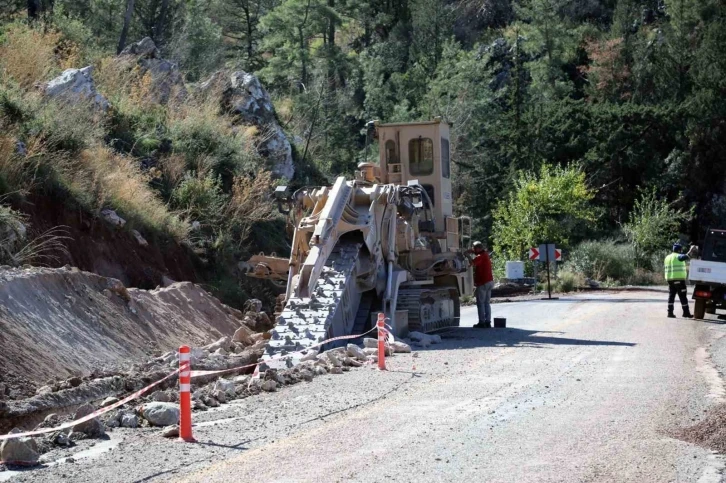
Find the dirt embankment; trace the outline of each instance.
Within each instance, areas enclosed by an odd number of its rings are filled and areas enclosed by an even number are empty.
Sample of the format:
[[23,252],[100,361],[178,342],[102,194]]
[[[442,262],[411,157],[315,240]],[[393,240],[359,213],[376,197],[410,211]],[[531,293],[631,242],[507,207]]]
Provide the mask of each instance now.
[[154,290],[127,289],[117,280],[67,267],[58,269],[38,268],[15,269],[4,267],[0,270],[0,364],[3,373],[39,381],[82,374],[123,363],[142,362],[150,356],[175,349],[184,344],[195,346],[232,334],[242,325],[242,314],[220,302],[202,289],[189,282],[176,283],[168,287]]
[[142,247],[129,230],[112,227],[99,218],[88,214],[81,210],[69,208],[62,200],[38,194],[29,197],[27,202],[19,203],[14,207],[29,216],[32,231],[37,234],[62,225],[69,240],[65,245],[68,252],[53,254],[58,258],[59,266],[67,264],[83,270],[118,279],[128,286],[150,289],[162,284],[164,276],[176,281],[198,281],[200,277],[200,266],[195,265],[195,256],[190,250],[170,240],[155,239],[150,233],[142,233],[147,239],[148,245]]

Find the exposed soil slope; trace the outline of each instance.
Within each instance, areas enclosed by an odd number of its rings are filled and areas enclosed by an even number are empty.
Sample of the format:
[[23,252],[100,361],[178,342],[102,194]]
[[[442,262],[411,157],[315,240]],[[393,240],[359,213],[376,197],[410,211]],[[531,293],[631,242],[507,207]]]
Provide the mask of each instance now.
[[199,279],[198,268],[193,265],[194,256],[191,251],[172,241],[156,239],[146,233],[142,233],[150,244],[141,247],[128,230],[115,228],[103,222],[100,218],[89,215],[82,210],[76,210],[68,207],[64,201],[43,195],[31,195],[28,202],[20,203],[15,207],[29,216],[32,230],[38,234],[55,227],[64,226],[70,239],[66,244],[67,253],[55,253],[60,262],[59,266],[67,264],[85,270],[121,280],[125,285],[149,289],[161,285],[164,275],[175,281],[195,281]]
[[127,289],[117,280],[67,267],[59,269],[37,268],[13,269],[4,266],[0,271],[0,367],[21,376],[43,381],[55,377],[65,377],[124,362],[142,362],[142,358],[160,351],[172,350],[183,344],[198,345],[232,333],[241,326],[242,314],[220,302],[202,289],[189,282],[176,283],[168,287],[154,290]]

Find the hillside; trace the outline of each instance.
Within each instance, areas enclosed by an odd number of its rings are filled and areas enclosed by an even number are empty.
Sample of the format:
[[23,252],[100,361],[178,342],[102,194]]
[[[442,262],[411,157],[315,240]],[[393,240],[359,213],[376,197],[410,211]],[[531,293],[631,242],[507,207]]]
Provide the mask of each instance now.
[[[726,168],[724,158],[726,8],[720,1],[670,0],[404,0],[399,2],[326,0],[130,0],[110,4],[104,0],[59,0],[47,3],[4,0],[0,39],[0,190],[4,200],[5,264],[71,264],[150,289],[166,278],[200,282],[233,305],[254,294],[271,304],[273,289],[243,280],[236,266],[257,251],[287,253],[289,232],[268,194],[278,182],[299,186],[323,183],[340,174],[352,175],[357,162],[374,157],[377,145],[366,146],[366,121],[411,121],[441,116],[453,124],[451,145],[456,211],[474,216],[475,237],[488,240],[498,256],[496,270],[501,275],[504,260],[523,258],[526,249],[547,238],[565,249],[572,261],[565,272],[577,279],[596,278],[609,283],[653,283],[662,253],[675,240],[699,242],[707,226],[726,226]],[[556,199],[536,195],[534,189],[558,193]]]

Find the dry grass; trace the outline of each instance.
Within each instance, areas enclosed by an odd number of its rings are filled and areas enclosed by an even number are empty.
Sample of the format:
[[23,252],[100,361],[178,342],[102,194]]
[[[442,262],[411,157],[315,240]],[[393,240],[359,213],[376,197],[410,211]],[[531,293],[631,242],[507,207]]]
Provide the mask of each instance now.
[[49,80],[51,75],[60,70],[61,64],[56,52],[61,37],[59,33],[51,31],[46,32],[19,24],[10,26],[5,33],[5,41],[0,47],[0,64],[5,72],[9,75],[23,88],[31,88],[35,83]]
[[235,179],[231,197],[226,210],[225,216],[230,224],[235,227],[235,233],[237,240],[241,243],[247,239],[256,223],[274,220],[277,216],[275,206],[270,196],[274,188],[273,180],[270,172],[260,171],[255,178],[239,177]]
[[22,196],[28,195],[39,183],[40,172],[47,154],[43,140],[38,136],[30,138],[25,145],[27,152],[26,156],[19,156],[16,151],[17,147],[15,137],[10,133],[0,135],[0,177],[7,188],[15,194]]
[[148,176],[141,171],[133,160],[115,153],[103,146],[82,151],[77,160],[78,164],[74,170],[72,183],[75,191],[82,193],[94,193],[95,208],[100,209],[108,205],[118,210],[120,215],[127,218],[133,223],[139,223],[168,233],[178,240],[186,239],[189,229],[187,223],[171,212],[150,187]]

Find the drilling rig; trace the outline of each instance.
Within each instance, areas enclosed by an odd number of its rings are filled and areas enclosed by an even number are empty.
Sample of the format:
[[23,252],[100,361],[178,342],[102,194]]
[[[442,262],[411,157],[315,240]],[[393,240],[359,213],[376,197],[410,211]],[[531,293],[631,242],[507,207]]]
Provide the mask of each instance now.
[[378,140],[379,163],[361,162],[352,181],[340,176],[331,187],[304,187],[292,192],[282,185],[274,192],[282,211],[288,213],[295,228],[289,259],[261,254],[251,258],[247,264],[249,276],[272,280],[285,287],[284,304],[279,312],[263,362],[269,367],[291,367],[307,355],[305,350],[330,338],[362,333],[371,328],[378,313],[384,313],[393,335],[403,337],[410,331],[428,332],[459,325],[460,296],[473,294],[472,269],[465,253],[471,243],[471,218],[453,216],[449,125],[438,118],[428,122],[388,124],[369,123],[367,139]]

